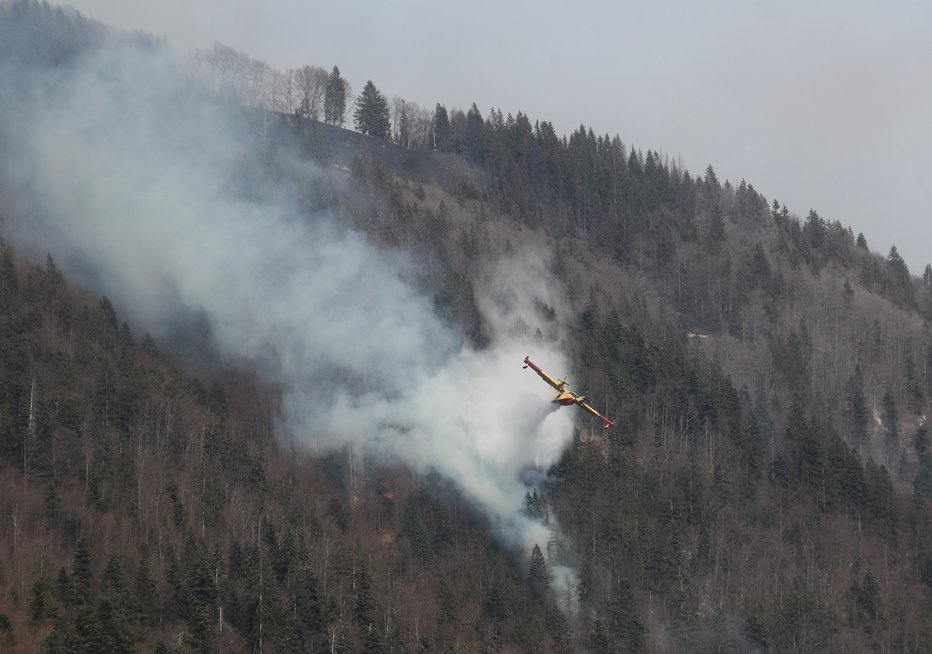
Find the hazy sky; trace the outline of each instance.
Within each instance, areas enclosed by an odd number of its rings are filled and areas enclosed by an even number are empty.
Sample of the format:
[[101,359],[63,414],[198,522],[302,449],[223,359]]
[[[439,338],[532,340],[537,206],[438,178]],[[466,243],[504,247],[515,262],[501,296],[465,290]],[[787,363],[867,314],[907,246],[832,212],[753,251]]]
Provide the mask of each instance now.
[[344,2],[305,0],[161,0],[73,0],[70,4],[86,15],[117,27],[164,35],[180,51],[205,47],[217,40],[281,69],[303,65],[338,66],[357,92],[370,78],[387,97],[399,96],[427,107],[467,108],[474,101],[485,116],[491,107],[552,122],[561,135],[583,124],[642,150],[653,149],[680,161],[695,175],[711,164],[720,179],[747,180],[770,201],[776,198],[803,219],[811,208],[864,234],[871,248],[885,254],[894,243],[915,275],[932,259],[932,222],[928,213],[932,190],[932,5],[924,0],[820,2],[643,0],[608,3],[601,0],[510,2],[482,0],[454,3],[419,0]]

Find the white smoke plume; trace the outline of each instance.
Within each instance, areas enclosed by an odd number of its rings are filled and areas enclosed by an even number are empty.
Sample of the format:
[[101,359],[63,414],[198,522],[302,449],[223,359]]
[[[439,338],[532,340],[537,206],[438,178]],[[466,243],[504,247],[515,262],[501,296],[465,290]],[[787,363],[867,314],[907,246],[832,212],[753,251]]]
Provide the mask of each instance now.
[[137,330],[163,335],[182,310],[205,316],[220,354],[250,361],[284,388],[282,430],[314,452],[352,445],[368,454],[446,476],[487,515],[500,536],[521,547],[547,543],[551,529],[521,513],[526,486],[520,479],[528,468],[545,470],[558,459],[572,435],[573,411],[551,411],[547,386],[520,364],[527,353],[561,376],[569,364],[552,340],[534,339],[535,300],[559,309],[563,303],[540,258],[527,251],[489,268],[487,279],[474,280],[492,345],[476,351],[434,313],[431,301],[410,284],[415,261],[370,247],[363,236],[327,215],[302,215],[281,192],[275,200],[248,200],[234,187],[242,160],[257,156],[255,138],[243,138],[244,123],[190,87],[168,51],[124,46],[97,51],[75,66],[26,73],[7,66],[0,70],[0,139],[0,190],[17,208],[4,218],[1,232],[18,248],[41,258],[49,251],[72,279],[113,300]]

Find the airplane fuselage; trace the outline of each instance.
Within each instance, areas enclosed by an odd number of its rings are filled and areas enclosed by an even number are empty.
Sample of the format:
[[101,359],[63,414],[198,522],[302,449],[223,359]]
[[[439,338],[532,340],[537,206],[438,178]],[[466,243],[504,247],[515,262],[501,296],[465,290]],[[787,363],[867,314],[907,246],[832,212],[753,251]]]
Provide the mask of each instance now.
[[568,406],[573,405],[576,401],[575,397],[569,393],[563,392],[565,393],[560,393],[552,400],[552,404],[553,403],[559,404],[563,406]]

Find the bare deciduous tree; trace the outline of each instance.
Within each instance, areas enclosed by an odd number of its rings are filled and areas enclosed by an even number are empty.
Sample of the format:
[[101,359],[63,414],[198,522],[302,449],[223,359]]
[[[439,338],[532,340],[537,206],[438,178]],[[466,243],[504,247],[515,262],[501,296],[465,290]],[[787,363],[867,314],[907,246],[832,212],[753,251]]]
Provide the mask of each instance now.
[[410,124],[410,147],[417,148],[426,148],[430,142],[430,136],[432,125],[432,113],[429,109],[422,107],[413,102],[408,104],[408,116]]
[[398,96],[394,96],[391,103],[392,123],[393,127],[392,131],[394,141],[402,146],[415,149],[425,147],[429,143],[432,120],[432,113],[428,109],[420,107],[417,103],[407,101]]
[[273,71],[273,76],[270,93],[270,104],[269,108],[273,111],[277,111],[287,113],[292,113],[295,107],[294,98],[295,94],[294,83],[294,72],[291,68],[283,72],[277,71]]
[[195,79],[213,93],[220,96],[238,97],[238,89],[241,85],[248,66],[249,56],[219,42],[207,50],[194,52],[192,66]]
[[264,62],[252,59],[248,55],[220,43],[216,43],[207,50],[194,52],[190,67],[193,78],[210,92],[220,97],[230,99],[246,106],[254,107],[263,106],[268,108],[272,107],[276,72]]
[[393,141],[407,148],[409,133],[408,105],[404,99],[398,96],[394,96],[391,101],[391,113]]
[[306,65],[295,71],[295,81],[298,101],[297,112],[304,116],[315,120],[319,119],[320,109],[329,77],[329,73],[322,67]]
[[250,60],[247,65],[247,75],[245,88],[246,96],[240,99],[248,106],[270,108],[272,104],[271,97],[274,84],[274,70],[263,62],[256,60]]

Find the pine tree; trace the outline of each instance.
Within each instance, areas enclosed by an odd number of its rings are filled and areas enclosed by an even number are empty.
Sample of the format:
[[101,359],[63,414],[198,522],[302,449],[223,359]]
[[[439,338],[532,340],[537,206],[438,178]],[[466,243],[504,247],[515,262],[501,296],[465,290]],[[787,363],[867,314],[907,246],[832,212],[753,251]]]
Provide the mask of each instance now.
[[73,560],[72,575],[73,595],[76,605],[80,605],[86,603],[90,600],[92,592],[92,584],[91,557],[87,538],[82,536],[78,540]]
[[5,646],[4,651],[12,651],[12,648],[16,645],[16,640],[13,629],[12,623],[6,613],[0,613],[0,646]]
[[2,239],[0,239],[0,309],[9,306],[18,291],[18,280],[10,248],[6,246]]
[[346,86],[345,81],[341,76],[338,67],[334,66],[325,88],[324,110],[325,122],[334,125],[342,127],[345,121],[346,101]]
[[579,577],[576,592],[577,600],[582,607],[587,607],[593,596],[594,582],[595,582],[592,564],[590,558],[585,558],[582,563],[579,570]]
[[539,546],[535,544],[530,557],[530,563],[528,577],[528,582],[534,595],[541,599],[545,594],[549,584],[549,573],[545,559]]
[[864,387],[863,376],[860,365],[856,365],[851,377],[846,384],[847,390],[849,408],[855,429],[855,433],[859,436],[859,440],[863,440],[865,436],[869,417],[869,411],[866,398],[864,394]]
[[882,423],[885,433],[884,443],[886,450],[886,456],[891,460],[893,460],[899,448],[898,410],[895,400],[891,391],[887,390],[884,394],[882,401],[883,408]]
[[601,620],[594,620],[588,640],[589,651],[593,654],[608,654],[615,651],[612,647],[609,637],[604,624]]
[[609,632],[613,640],[620,650],[634,652],[643,650],[645,628],[640,619],[636,599],[629,584],[625,580],[620,580],[614,592],[607,608],[608,624]]
[[525,514],[544,523],[548,523],[548,512],[546,499],[543,495],[538,493],[534,488],[533,491],[526,492],[524,510]]
[[879,585],[869,569],[865,574],[861,585],[855,583],[852,588],[855,602],[857,620],[867,633],[872,633],[876,628],[881,617],[880,610]]
[[301,632],[316,634],[322,631],[325,624],[324,607],[320,594],[318,582],[312,571],[310,557],[303,542],[299,548],[298,562],[289,572],[288,584],[289,598],[293,615],[298,621],[301,626]]
[[30,602],[28,611],[31,623],[34,625],[42,621],[46,616],[49,611],[51,600],[50,585],[48,580],[43,574],[34,583],[32,589],[32,598]]
[[444,151],[449,150],[451,129],[449,118],[445,107],[438,102],[433,115],[433,123],[432,127],[433,133],[433,147],[437,150]]
[[438,626],[446,624],[455,625],[457,620],[456,613],[456,605],[453,590],[448,581],[445,577],[441,577],[438,583],[437,592],[438,615],[437,620]]
[[810,210],[803,227],[803,233],[806,237],[811,248],[815,250],[821,250],[825,247],[827,229],[825,220],[814,210]]
[[352,594],[354,602],[353,615],[360,626],[367,627],[374,622],[376,610],[373,579],[367,563],[364,559],[359,559],[354,568],[352,580]]
[[481,114],[474,102],[466,115],[465,133],[464,137],[467,159],[475,163],[479,163],[483,161],[485,152],[483,134],[484,134],[485,124]]
[[59,604],[66,607],[71,607],[75,605],[73,583],[64,567],[60,567],[56,580],[55,590],[56,598]]
[[146,558],[141,558],[138,566],[134,584],[133,601],[137,621],[144,626],[150,626],[155,624],[157,615],[157,599],[155,582],[153,578]]
[[396,143],[404,147],[408,147],[410,143],[410,121],[406,102],[402,99],[400,112],[398,114],[396,129]]
[[390,133],[390,115],[387,101],[370,79],[356,100],[356,108],[354,114],[354,124],[358,132],[384,140],[388,138]]
[[106,642],[112,644],[112,651],[130,651],[132,642],[130,623],[133,617],[130,613],[128,602],[128,595],[118,554],[115,550],[111,550],[101,580],[101,597],[97,607],[97,620],[104,635]]

